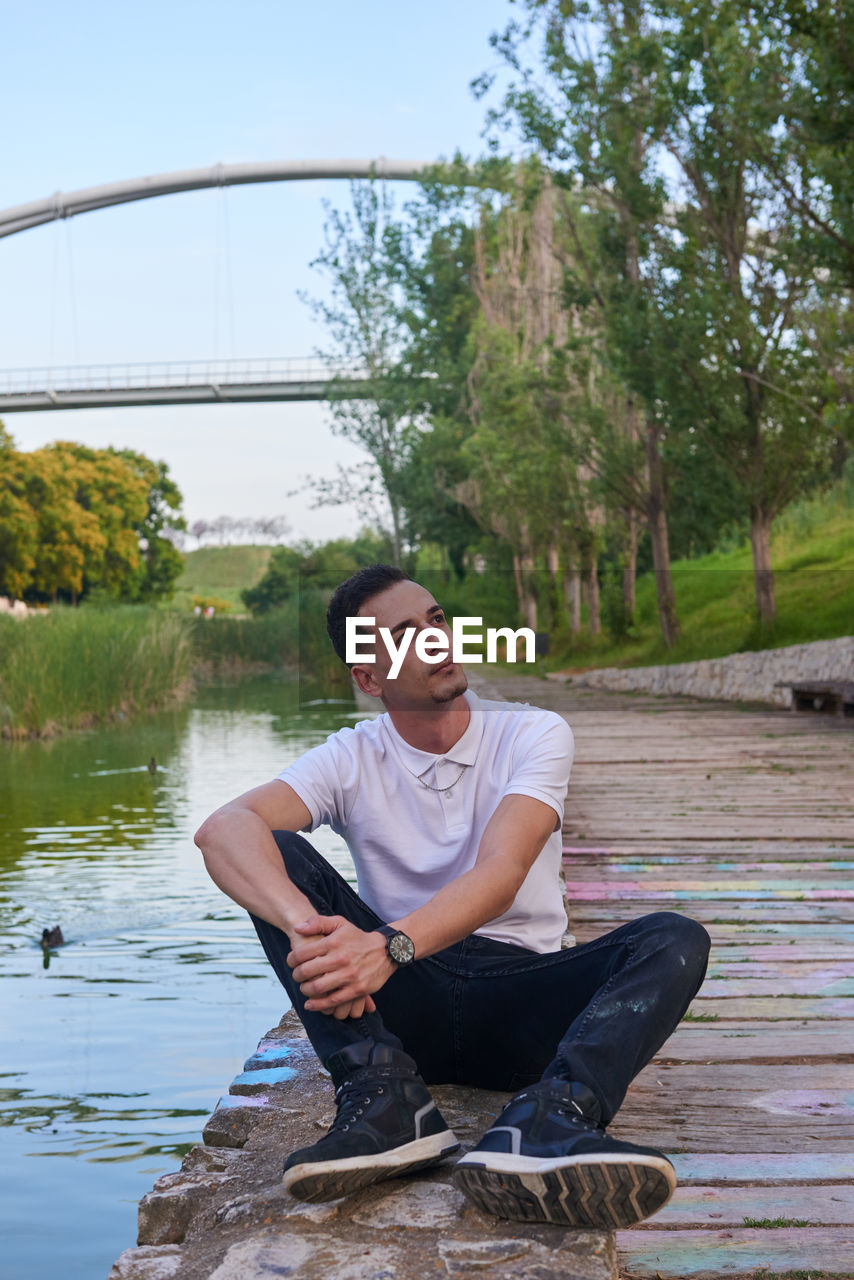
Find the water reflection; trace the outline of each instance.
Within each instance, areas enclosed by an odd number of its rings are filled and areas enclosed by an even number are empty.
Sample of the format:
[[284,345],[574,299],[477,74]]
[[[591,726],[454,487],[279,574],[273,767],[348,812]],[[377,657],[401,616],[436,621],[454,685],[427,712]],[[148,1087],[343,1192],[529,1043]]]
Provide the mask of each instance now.
[[[200,821],[223,800],[272,777],[288,762],[341,725],[363,717],[351,703],[325,700],[322,689],[300,702],[295,686],[270,678],[202,689],[190,707],[140,723],[48,743],[2,744],[0,759],[0,1121],[4,1156],[0,1166],[0,1240],[3,1280],[24,1280],[52,1269],[72,1280],[105,1275],[114,1256],[134,1243],[136,1202],[158,1174],[176,1167],[178,1157],[197,1140],[201,1124],[260,1036],[280,1015],[285,1005],[245,915],[218,892],[205,873],[191,835]],[[312,838],[344,873],[353,878],[346,847],[330,832]],[[66,940],[43,968],[42,930],[59,924]]]

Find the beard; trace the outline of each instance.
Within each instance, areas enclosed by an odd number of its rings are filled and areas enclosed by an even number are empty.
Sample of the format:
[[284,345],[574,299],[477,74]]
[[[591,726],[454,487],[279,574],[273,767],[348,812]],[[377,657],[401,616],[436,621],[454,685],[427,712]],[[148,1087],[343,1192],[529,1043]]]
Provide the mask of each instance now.
[[439,689],[431,690],[431,697],[433,702],[437,704],[442,704],[447,703],[462,695],[466,690],[468,686],[467,678],[464,672],[460,670],[459,675],[449,684]]

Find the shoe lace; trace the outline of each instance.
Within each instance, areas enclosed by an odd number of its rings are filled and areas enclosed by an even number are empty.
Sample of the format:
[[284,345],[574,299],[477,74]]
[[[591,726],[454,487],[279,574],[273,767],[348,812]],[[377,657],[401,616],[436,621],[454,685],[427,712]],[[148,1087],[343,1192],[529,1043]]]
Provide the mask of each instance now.
[[[557,1114],[590,1131],[597,1131],[604,1129],[602,1125],[587,1115],[574,1099],[570,1099],[567,1103],[560,1101],[554,1101],[551,1109]],[[518,1094],[506,1104],[502,1111],[502,1114],[515,1104],[529,1097],[527,1091]]]
[[586,1129],[593,1131],[597,1131],[603,1127],[585,1113],[575,1100],[571,1100],[568,1106],[557,1102],[554,1109],[557,1114],[566,1118]]
[[385,1085],[375,1079],[370,1081],[344,1080],[334,1093],[338,1110],[335,1120],[330,1128],[330,1132],[337,1130],[345,1132],[364,1115],[367,1108],[376,1097],[386,1092]]

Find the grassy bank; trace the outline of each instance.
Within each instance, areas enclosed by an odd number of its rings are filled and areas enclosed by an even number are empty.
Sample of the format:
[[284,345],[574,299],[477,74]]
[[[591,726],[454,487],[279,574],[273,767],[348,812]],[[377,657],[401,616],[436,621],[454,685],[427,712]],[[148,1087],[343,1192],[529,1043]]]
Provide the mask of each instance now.
[[44,735],[103,723],[168,704],[188,688],[193,655],[190,620],[142,607],[126,606],[107,609],[52,609],[46,616],[17,621],[0,616],[0,735],[13,738]]
[[[683,638],[670,650],[662,644],[658,627],[655,583],[651,574],[638,579],[636,621],[629,634],[619,635],[619,626],[596,637],[570,637],[564,625],[554,634],[549,669],[603,666],[635,666],[692,661],[741,651],[781,647],[851,634],[854,629],[854,511],[841,491],[834,496],[805,501],[790,508],[778,521],[772,546],[778,616],[771,626],[761,627],[756,620],[755,588],[750,549],[744,545],[673,565],[673,581]],[[619,596],[619,585],[613,582],[603,590],[603,622],[608,622],[608,600]]]

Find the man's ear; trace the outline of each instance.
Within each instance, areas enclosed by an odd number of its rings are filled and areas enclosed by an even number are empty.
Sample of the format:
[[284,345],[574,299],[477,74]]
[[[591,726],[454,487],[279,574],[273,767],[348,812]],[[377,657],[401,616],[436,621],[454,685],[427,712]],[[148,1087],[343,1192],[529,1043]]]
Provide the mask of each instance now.
[[377,698],[381,698],[382,692],[381,687],[375,678],[371,667],[354,666],[351,669],[351,673],[360,691],[369,696]]

